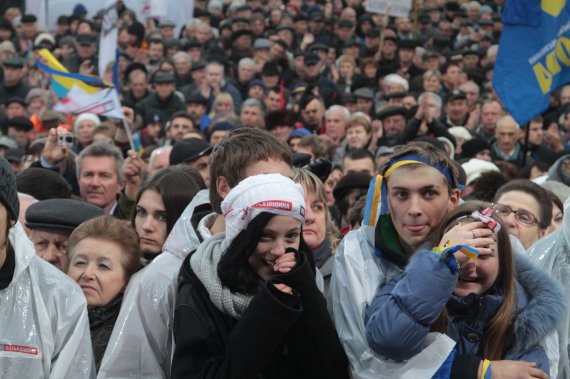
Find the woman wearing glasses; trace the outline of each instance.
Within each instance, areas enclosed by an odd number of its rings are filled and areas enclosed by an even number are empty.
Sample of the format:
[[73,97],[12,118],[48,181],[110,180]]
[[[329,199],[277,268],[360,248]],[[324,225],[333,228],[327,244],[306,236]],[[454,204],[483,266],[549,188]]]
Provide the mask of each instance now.
[[493,205],[494,210],[501,216],[510,234],[517,237],[525,249],[529,249],[534,243],[547,234],[547,229],[551,223],[552,215],[552,203],[548,194],[543,188],[531,181],[524,179],[519,179],[507,183],[498,190]]

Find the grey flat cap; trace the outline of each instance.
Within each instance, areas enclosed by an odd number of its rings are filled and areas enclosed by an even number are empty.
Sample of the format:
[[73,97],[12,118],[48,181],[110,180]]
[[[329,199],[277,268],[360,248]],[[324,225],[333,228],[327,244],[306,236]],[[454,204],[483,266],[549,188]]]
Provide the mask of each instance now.
[[96,217],[104,215],[103,209],[83,201],[68,199],[48,199],[32,204],[27,210],[25,216],[26,222],[26,226],[31,229],[41,228],[52,229],[60,229],[72,231],[83,222]]

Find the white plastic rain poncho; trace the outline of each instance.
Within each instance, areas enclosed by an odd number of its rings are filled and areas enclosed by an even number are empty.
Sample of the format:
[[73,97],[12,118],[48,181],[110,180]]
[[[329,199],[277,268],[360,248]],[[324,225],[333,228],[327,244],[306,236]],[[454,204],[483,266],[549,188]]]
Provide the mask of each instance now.
[[402,271],[399,267],[377,257],[373,254],[373,242],[367,238],[365,230],[368,227],[364,226],[358,230],[350,232],[342,241],[336,252],[331,287],[331,293],[334,322],[341,341],[351,364],[351,371],[353,378],[365,379],[380,378],[431,378],[446,359],[455,345],[454,341],[445,335],[437,333],[429,333],[427,344],[423,351],[408,361],[400,363],[382,358],[369,348],[365,335],[365,311],[378,290]]
[[[537,241],[528,251],[531,260],[548,273],[560,283],[565,290],[566,298],[566,304],[570,306],[570,198],[564,203],[564,209],[563,224],[559,229],[548,236]],[[560,359],[558,375],[559,378],[566,378],[570,377],[569,359],[570,351],[570,347],[568,344],[570,340],[570,313],[567,313],[566,318],[558,329],[559,333],[560,351]]]
[[184,211],[174,226],[163,247],[163,252],[146,267],[132,277],[124,295],[123,302],[99,370],[98,378],[170,378],[170,368],[173,349],[172,327],[177,288],[177,278],[183,261],[187,254],[196,249],[200,242],[190,221],[196,206],[209,203],[207,189],[198,193]]
[[365,220],[360,229],[347,233],[336,251],[330,291],[331,295],[334,322],[340,339],[351,365],[351,374],[354,379],[398,378],[403,379],[431,378],[446,360],[455,345],[452,339],[442,333],[430,333],[426,341],[426,345],[421,352],[406,362],[397,362],[385,359],[369,348],[365,335],[365,312],[378,290],[388,283],[391,279],[403,272],[401,267],[385,259],[380,258],[374,254],[375,230],[377,219],[374,215],[370,216],[372,209],[380,209],[380,197],[373,194],[379,190],[378,176],[371,182],[367,198]]
[[26,235],[21,225],[18,223],[10,229],[9,238],[15,253],[15,269],[11,283],[8,287],[0,291],[0,378],[10,378],[95,378],[95,371],[85,297],[78,285],[62,272],[36,255],[33,245]]

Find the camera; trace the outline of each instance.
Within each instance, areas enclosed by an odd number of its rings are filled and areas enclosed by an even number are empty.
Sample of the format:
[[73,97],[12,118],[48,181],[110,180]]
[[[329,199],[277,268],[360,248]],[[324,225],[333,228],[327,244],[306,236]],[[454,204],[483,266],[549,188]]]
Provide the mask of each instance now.
[[71,146],[72,145],[73,145],[74,140],[74,136],[69,134],[61,135],[62,134],[58,135],[58,144]]

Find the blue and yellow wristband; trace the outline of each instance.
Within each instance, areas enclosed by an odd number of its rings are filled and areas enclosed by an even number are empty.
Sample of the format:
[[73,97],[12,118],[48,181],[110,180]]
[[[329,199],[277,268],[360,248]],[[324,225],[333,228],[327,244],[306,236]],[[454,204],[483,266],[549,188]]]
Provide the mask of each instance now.
[[451,270],[456,273],[459,273],[461,267],[454,255],[455,252],[459,251],[470,259],[476,261],[479,255],[479,251],[466,245],[458,245],[452,246],[450,241],[447,241],[443,247],[435,247],[432,249],[440,258],[446,262]]
[[483,362],[480,379],[491,379],[492,375],[491,361],[490,361],[487,359],[486,358]]

